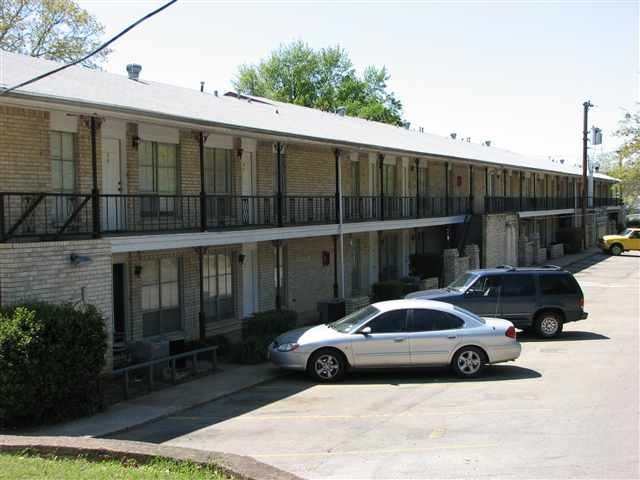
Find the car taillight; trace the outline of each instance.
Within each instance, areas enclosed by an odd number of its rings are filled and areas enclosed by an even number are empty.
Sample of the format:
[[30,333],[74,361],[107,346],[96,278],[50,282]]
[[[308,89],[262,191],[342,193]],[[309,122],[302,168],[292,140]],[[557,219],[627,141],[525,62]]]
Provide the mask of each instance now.
[[578,306],[581,308],[585,307],[584,306],[584,298],[582,297],[580,297],[578,301]]
[[509,326],[505,333],[506,336],[511,338],[516,339],[516,330],[514,326]]

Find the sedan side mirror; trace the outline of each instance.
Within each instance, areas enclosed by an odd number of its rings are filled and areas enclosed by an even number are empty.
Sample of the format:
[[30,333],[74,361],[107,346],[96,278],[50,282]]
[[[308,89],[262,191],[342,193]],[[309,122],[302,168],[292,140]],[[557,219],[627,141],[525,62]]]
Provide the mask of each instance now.
[[363,328],[357,332],[366,336],[372,333],[371,327],[367,326]]

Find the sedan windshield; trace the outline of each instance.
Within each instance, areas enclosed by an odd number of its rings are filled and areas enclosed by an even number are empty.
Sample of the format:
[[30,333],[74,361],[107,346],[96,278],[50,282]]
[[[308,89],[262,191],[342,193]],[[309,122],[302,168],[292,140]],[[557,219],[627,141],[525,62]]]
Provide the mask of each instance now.
[[629,237],[632,234],[633,230],[629,229],[625,229],[620,235],[625,237]]
[[357,327],[359,325],[368,320],[379,313],[378,309],[372,306],[367,306],[348,315],[332,323],[327,324],[328,326],[337,330],[342,333],[352,333]]
[[465,273],[459,277],[446,287],[450,290],[463,291],[476,279],[476,275],[469,273]]

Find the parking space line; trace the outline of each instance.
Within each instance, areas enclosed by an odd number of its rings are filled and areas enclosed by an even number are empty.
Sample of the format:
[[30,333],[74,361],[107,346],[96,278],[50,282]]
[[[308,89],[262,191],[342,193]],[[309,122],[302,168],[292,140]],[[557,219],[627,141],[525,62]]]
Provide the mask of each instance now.
[[[368,414],[352,414],[330,415],[315,414],[297,415],[246,415],[226,418],[225,420],[256,421],[273,420],[337,420],[395,418],[410,417],[438,416],[483,415],[503,415],[506,410],[461,410],[457,411],[444,411],[422,412],[415,413],[411,412]],[[222,418],[211,416],[186,416],[174,415],[174,416],[165,417],[170,420],[223,420]],[[532,408],[530,409],[509,409],[509,413],[526,412],[524,413],[540,412],[551,412],[553,409],[540,409]]]
[[426,447],[406,448],[386,449],[372,450],[374,449],[363,450],[341,451],[307,452],[291,452],[275,453],[249,454],[249,456],[260,459],[273,458],[285,458],[289,457],[293,458],[327,456],[343,456],[358,455],[360,456],[386,454],[419,453],[438,450],[461,449],[488,448],[493,448],[500,445],[496,443],[486,443],[484,444],[457,444]]

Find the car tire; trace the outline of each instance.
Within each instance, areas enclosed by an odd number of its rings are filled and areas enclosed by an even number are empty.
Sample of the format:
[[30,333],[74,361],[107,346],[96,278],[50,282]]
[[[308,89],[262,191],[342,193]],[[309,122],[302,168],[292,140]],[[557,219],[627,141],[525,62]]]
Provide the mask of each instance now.
[[613,245],[612,245],[610,249],[610,253],[613,255],[617,256],[621,254],[624,250],[621,244],[617,243]]
[[540,312],[536,317],[535,329],[538,336],[545,339],[557,337],[562,332],[563,326],[562,316],[556,312],[550,311]]
[[455,354],[452,360],[451,367],[454,372],[460,377],[465,378],[473,378],[478,376],[482,372],[487,361],[485,353],[478,347],[469,346],[460,348]]
[[343,355],[335,349],[322,349],[313,353],[309,360],[307,368],[308,373],[316,380],[322,382],[331,382],[336,381],[342,377],[346,369],[346,362]]

